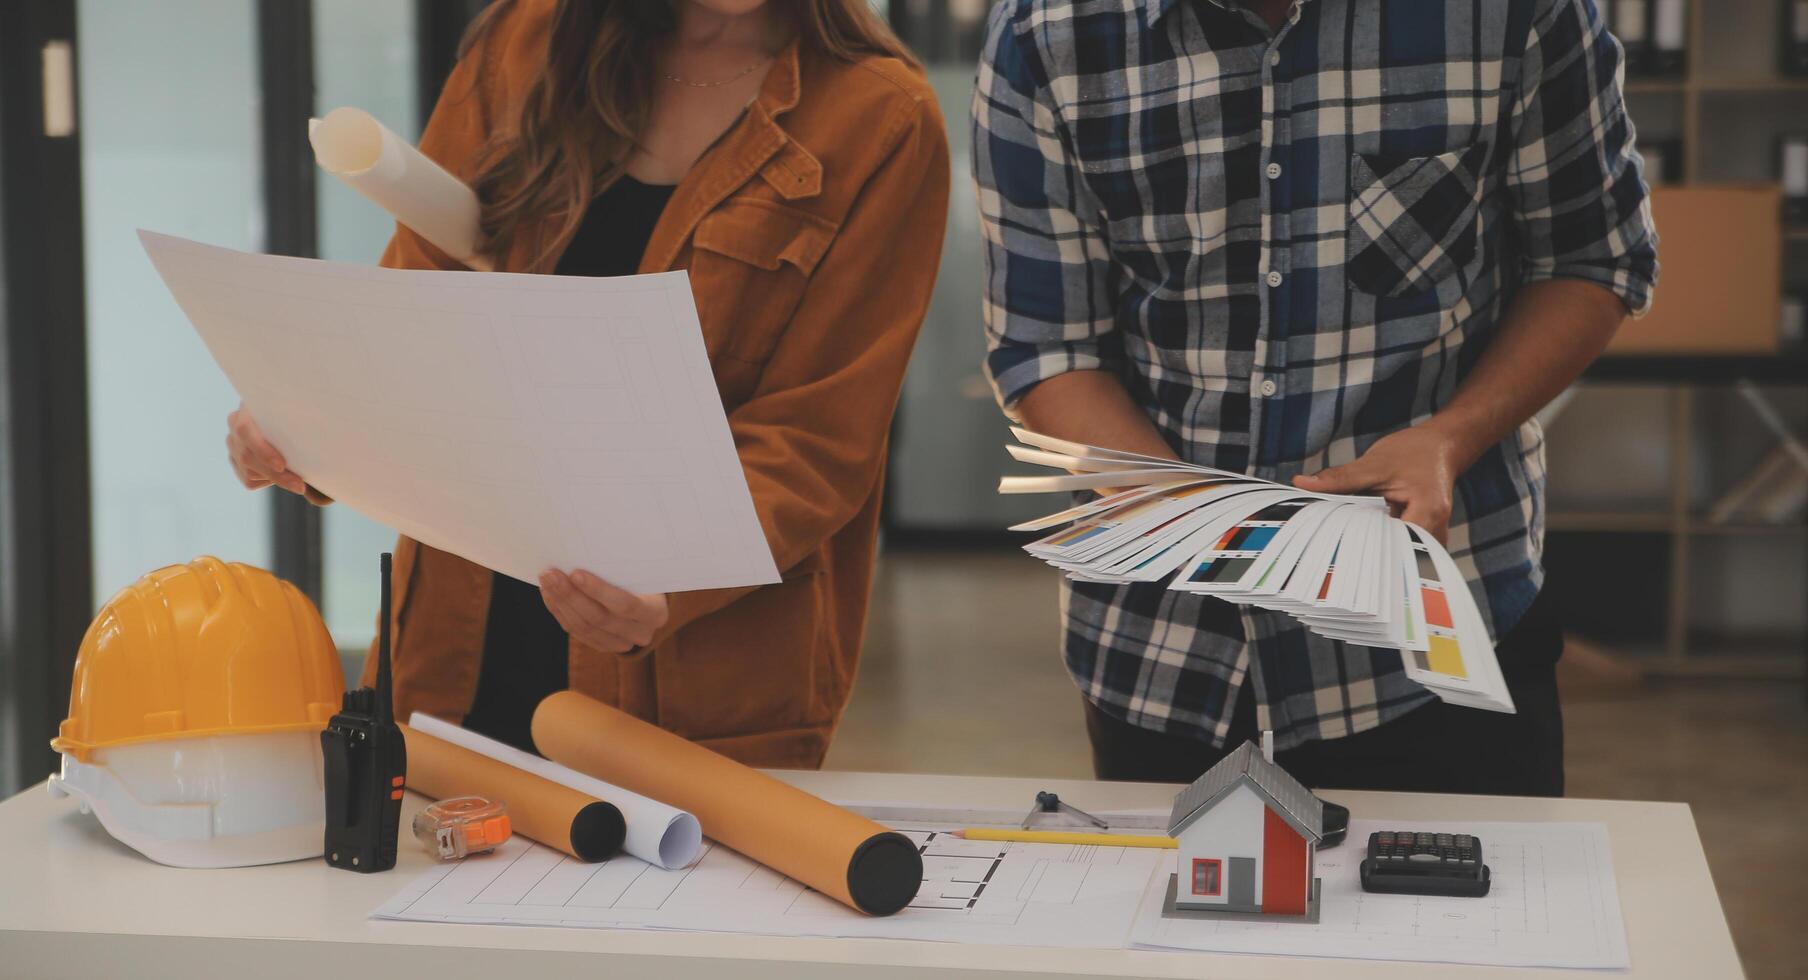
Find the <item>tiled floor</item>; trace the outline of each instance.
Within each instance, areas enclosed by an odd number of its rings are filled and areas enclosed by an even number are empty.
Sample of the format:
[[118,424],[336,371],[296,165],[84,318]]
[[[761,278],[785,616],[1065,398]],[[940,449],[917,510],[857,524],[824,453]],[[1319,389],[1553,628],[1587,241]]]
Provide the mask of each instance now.
[[[1091,773],[1077,693],[1058,662],[1054,577],[1018,552],[952,553],[907,550],[891,552],[882,560],[860,681],[828,762],[829,768],[1085,778]],[[1752,980],[1808,977],[1808,712],[1800,685],[1756,682],[1683,682],[1603,685],[1597,681],[1566,687],[1567,763],[1571,796],[1686,801],[1692,806],[1732,931]]]

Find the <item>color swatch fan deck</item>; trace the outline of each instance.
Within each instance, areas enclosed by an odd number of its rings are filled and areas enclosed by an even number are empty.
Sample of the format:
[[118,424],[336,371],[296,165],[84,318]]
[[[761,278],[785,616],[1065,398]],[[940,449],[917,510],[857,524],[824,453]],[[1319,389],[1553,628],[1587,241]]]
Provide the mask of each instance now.
[[1019,444],[1006,447],[1016,460],[1068,471],[1065,475],[1003,477],[1000,493],[1099,491],[1101,496],[1011,529],[1052,532],[1024,549],[1077,581],[1167,583],[1165,587],[1288,614],[1315,633],[1352,644],[1400,650],[1406,675],[1447,702],[1509,713],[1515,711],[1476,600],[1456,563],[1434,537],[1418,526],[1391,516],[1381,498],[1314,493],[1237,473],[1065,441],[1014,427]]

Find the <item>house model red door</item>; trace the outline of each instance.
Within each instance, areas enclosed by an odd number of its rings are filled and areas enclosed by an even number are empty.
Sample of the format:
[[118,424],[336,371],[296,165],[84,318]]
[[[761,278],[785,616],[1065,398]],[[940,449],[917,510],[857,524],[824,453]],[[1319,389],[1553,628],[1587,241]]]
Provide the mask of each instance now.
[[1272,806],[1263,809],[1262,890],[1261,909],[1264,914],[1301,915],[1306,914],[1309,886],[1307,842]]

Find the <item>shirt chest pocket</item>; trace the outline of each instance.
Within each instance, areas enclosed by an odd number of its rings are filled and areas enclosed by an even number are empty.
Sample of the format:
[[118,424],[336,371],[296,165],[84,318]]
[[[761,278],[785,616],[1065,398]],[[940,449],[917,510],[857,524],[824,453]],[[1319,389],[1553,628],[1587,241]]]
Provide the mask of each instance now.
[[753,364],[763,364],[771,355],[799,306],[812,273],[836,236],[836,223],[785,204],[753,198],[732,198],[703,218],[696,228],[689,271],[710,354]]
[[1394,296],[1423,291],[1456,273],[1474,259],[1477,247],[1479,210],[1488,143],[1479,141],[1469,147],[1434,156],[1391,158],[1357,153],[1351,158],[1346,252],[1348,279],[1353,287],[1372,294]]

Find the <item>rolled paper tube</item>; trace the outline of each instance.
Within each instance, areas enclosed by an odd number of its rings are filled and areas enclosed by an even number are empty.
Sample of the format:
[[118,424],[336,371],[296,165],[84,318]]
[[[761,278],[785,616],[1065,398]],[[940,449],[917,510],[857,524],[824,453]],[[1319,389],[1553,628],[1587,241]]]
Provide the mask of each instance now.
[[694,815],[505,744],[419,711],[413,713],[409,719],[414,728],[457,746],[614,804],[627,822],[627,832],[622,847],[630,855],[668,870],[686,867],[696,860],[702,849],[702,836],[699,822]]
[[822,893],[869,914],[888,915],[906,906],[922,884],[922,860],[916,847],[906,836],[576,692],[553,693],[538,705],[531,723],[535,746],[549,758],[577,770],[695,813],[709,837]]
[[309,137],[318,165],[447,254],[474,270],[489,271],[492,263],[478,253],[480,204],[473,190],[363,110],[343,106],[309,122]]
[[410,787],[437,800],[462,795],[477,795],[507,803],[511,825],[522,835],[587,862],[603,861],[620,851],[626,826],[620,810],[614,805],[403,725],[408,764],[406,779]]

